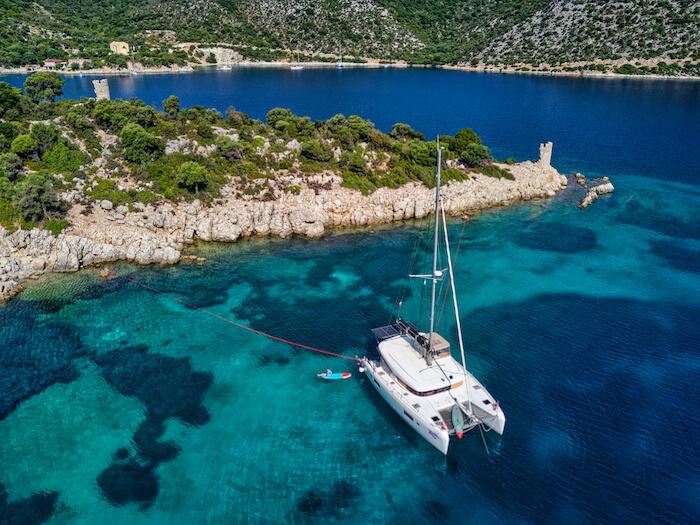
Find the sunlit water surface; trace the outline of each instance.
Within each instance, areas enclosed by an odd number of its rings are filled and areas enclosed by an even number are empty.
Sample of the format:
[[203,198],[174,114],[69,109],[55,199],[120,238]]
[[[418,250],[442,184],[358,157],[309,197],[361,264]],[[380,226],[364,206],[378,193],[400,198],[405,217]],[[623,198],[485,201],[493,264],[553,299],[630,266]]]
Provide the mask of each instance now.
[[[194,248],[208,263],[165,268],[116,265],[117,279],[102,281],[95,270],[41,279],[0,311],[0,523],[92,524],[289,523],[489,524],[502,523],[695,523],[700,519],[700,353],[700,192],[690,151],[658,170],[654,151],[639,150],[640,163],[629,162],[624,176],[605,166],[585,144],[576,147],[582,164],[612,177],[617,191],[583,212],[574,206],[581,192],[575,187],[551,200],[482,213],[465,225],[456,220],[450,226],[453,238],[463,237],[455,267],[470,368],[501,402],[508,419],[504,437],[473,432],[452,447],[446,459],[422,441],[390,411],[362,377],[335,384],[319,382],[314,375],[325,367],[355,372],[353,363],[327,358],[252,335],[174,301],[173,297],[273,334],[351,355],[372,352],[370,328],[388,322],[402,289],[416,238],[423,238],[422,256],[427,265],[426,224],[331,234],[320,240],[255,240],[234,245],[201,245]],[[409,286],[402,310],[407,317],[419,318],[420,286]],[[455,338],[449,305],[442,318],[441,332]],[[697,137],[697,129],[688,122],[678,135]],[[625,142],[646,135],[632,126]],[[143,288],[139,282],[164,291],[160,296]],[[532,79],[515,77],[526,91]],[[403,121],[421,120],[407,109]],[[577,169],[575,159],[561,167]]]

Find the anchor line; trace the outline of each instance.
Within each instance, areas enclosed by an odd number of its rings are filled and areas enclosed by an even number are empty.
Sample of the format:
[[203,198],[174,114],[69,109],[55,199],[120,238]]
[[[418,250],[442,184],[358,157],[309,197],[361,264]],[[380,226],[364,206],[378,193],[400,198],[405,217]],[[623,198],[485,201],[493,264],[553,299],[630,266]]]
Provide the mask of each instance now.
[[281,342],[294,347],[334,357],[355,361],[360,361],[359,356],[351,356],[338,353],[286,339],[245,325],[206,309],[173,296],[164,291],[127,277],[127,280],[143,288],[194,310],[198,311],[218,320],[228,323],[238,328],[275,341]]

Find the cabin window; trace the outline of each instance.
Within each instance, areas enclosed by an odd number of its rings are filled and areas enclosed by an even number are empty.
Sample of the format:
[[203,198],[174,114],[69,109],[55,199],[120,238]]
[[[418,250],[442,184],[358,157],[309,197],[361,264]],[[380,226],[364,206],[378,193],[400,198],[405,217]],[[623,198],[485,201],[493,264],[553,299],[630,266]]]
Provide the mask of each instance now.
[[412,388],[406,384],[397,377],[396,379],[398,383],[413,394],[417,396],[424,397],[430,396],[442,392],[446,392],[450,390],[451,386],[442,387],[438,389],[433,390],[424,392],[417,391]]
[[419,392],[414,390],[410,388],[409,389],[413,394],[424,397],[431,396],[439,393],[448,391],[452,387],[448,386],[446,387],[437,389],[429,391],[423,392]]
[[403,412],[412,422],[414,419],[409,413],[404,410]]

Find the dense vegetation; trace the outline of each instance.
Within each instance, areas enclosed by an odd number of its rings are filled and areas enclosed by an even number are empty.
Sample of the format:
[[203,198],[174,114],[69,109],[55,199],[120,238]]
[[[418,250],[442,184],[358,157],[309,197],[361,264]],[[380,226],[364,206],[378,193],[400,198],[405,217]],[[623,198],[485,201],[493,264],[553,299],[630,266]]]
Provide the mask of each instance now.
[[227,45],[246,58],[257,60],[276,60],[284,58],[335,60],[328,54],[337,54],[342,46],[346,59],[406,60],[418,64],[457,64],[580,69],[594,68],[612,71],[627,64],[629,73],[696,74],[700,60],[700,3],[690,0],[633,0],[622,2],[571,0],[210,0],[173,0],[166,2],[127,0],[5,0],[0,3],[0,66],[13,67],[42,62],[46,58],[72,59],[71,68],[104,66],[125,67],[130,57],[109,54],[109,41],[125,40],[134,47],[136,60],[148,66],[215,62],[215,56],[194,46],[177,47],[178,42]]
[[[369,193],[381,187],[395,187],[413,181],[433,186],[437,146],[407,124],[397,123],[388,135],[376,129],[372,123],[357,116],[337,115],[325,121],[313,121],[281,108],[270,109],[265,122],[257,121],[231,108],[224,114],[203,107],[181,108],[177,97],[168,97],[163,103],[163,112],[138,100],[96,101],[92,99],[52,101],[61,92],[62,81],[56,73],[38,73],[25,80],[25,93],[0,81],[0,223],[7,229],[43,224],[53,232],[65,227],[66,199],[83,204],[88,213],[95,201],[109,200],[114,206],[134,207],[141,203],[198,198],[206,203],[219,197],[222,187],[238,198],[277,199],[285,193],[298,194],[302,186],[317,187],[319,173],[340,175],[344,186]],[[465,180],[473,170],[489,176],[513,178],[508,171],[493,164],[490,151],[473,131],[465,128],[453,136],[440,137],[449,166],[444,171],[446,180]]]

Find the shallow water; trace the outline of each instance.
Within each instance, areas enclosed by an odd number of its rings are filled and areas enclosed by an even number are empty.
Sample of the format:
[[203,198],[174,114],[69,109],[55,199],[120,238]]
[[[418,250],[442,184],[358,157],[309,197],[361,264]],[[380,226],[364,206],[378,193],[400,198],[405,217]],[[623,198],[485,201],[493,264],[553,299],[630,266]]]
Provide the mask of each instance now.
[[[40,279],[0,312],[0,523],[92,524],[99,520],[115,524],[166,523],[462,523],[697,523],[700,519],[700,354],[700,191],[697,186],[662,180],[667,171],[657,171],[655,179],[596,169],[612,177],[617,190],[584,211],[574,207],[581,190],[574,187],[553,199],[482,213],[466,224],[451,223],[452,238],[464,237],[455,264],[470,368],[502,403],[508,419],[504,436],[485,434],[488,454],[477,431],[453,445],[446,459],[417,437],[386,406],[362,377],[332,385],[318,381],[314,374],[326,368],[355,371],[352,363],[320,356],[252,335],[176,302],[173,297],[280,336],[351,355],[372,352],[370,328],[388,322],[401,293],[416,238],[423,239],[420,252],[427,268],[426,224],[333,234],[319,240],[255,240],[235,245],[197,245],[208,263],[164,268],[115,265],[119,278],[102,282],[94,270]],[[420,285],[412,284],[404,295],[403,314],[417,320],[421,299]],[[690,182],[696,175],[688,155],[668,164]],[[455,337],[448,301],[440,331]],[[657,162],[645,149],[632,170]],[[692,137],[697,130],[688,123],[677,133]],[[164,291],[161,295],[145,290],[140,282]],[[592,147],[586,159],[601,165]]]
[[[352,364],[311,354],[243,332],[169,299],[173,296],[259,329],[351,355],[371,351],[370,328],[389,320],[417,234],[426,228],[415,226],[331,235],[321,240],[258,240],[230,246],[201,246],[207,265],[164,268],[117,267],[120,278],[101,282],[93,271],[41,280],[0,310],[3,403],[0,407],[0,481],[9,495],[9,519],[45,509],[51,523],[93,523],[98,516],[113,523],[254,523],[297,522],[339,523],[692,522],[700,516],[698,455],[700,360],[698,234],[695,196],[676,185],[653,186],[647,179],[618,177],[616,193],[583,212],[574,208],[575,191],[552,200],[482,214],[465,226],[457,273],[470,366],[500,400],[509,418],[504,437],[487,434],[488,455],[477,432],[455,445],[445,459],[416,437],[381,401],[364,379],[328,385],[314,379],[318,369],[353,369]],[[421,290],[410,288],[403,313],[415,318]],[[453,336],[454,326],[446,312],[441,330]],[[168,292],[159,296],[139,287],[139,281]],[[463,224],[454,222],[450,227],[457,238]],[[657,214],[652,225],[641,210]]]

